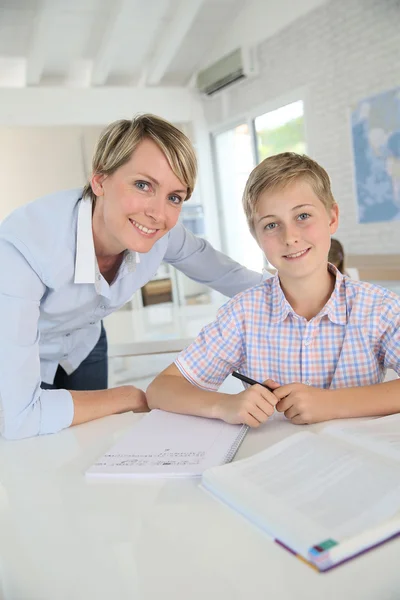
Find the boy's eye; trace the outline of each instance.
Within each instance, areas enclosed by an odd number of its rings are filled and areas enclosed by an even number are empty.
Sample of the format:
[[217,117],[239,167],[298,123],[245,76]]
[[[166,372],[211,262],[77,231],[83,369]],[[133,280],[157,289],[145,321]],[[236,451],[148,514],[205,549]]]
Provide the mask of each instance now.
[[305,220],[306,220],[311,216],[307,213],[300,213],[302,214],[298,215],[298,218],[300,221]]
[[180,196],[176,195],[173,195],[169,196],[169,198],[173,203],[178,205],[182,203],[183,201],[183,200]]
[[148,191],[150,185],[148,182],[144,181],[137,181],[136,180],[135,185],[139,190],[144,191]]
[[271,231],[277,227],[277,224],[275,223],[269,223],[265,225],[264,229],[268,231]]

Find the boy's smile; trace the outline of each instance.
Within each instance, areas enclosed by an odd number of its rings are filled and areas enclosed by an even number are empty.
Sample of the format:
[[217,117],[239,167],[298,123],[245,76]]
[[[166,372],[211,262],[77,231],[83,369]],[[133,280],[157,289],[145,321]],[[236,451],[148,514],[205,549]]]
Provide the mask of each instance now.
[[299,251],[295,253],[291,254],[284,255],[284,258],[291,261],[294,260],[298,259],[303,257],[309,252],[310,248],[306,248],[305,250]]

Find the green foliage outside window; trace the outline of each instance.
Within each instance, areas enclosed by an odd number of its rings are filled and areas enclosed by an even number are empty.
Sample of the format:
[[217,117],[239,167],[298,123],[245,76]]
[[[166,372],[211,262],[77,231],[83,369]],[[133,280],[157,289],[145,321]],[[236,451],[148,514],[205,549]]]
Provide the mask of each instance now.
[[268,129],[261,131],[257,131],[258,154],[260,162],[268,157],[282,152],[291,151],[302,154],[306,152],[306,146],[304,138],[304,121],[303,116],[299,116],[274,129]]

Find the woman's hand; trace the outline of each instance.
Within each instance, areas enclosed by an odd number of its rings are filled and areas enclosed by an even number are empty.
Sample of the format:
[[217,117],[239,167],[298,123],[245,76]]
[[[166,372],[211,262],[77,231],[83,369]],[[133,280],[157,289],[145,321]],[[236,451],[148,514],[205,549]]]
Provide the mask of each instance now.
[[147,401],[146,395],[144,391],[131,385],[132,386],[124,386],[129,389],[127,390],[128,396],[128,404],[130,401],[131,406],[130,410],[136,413],[149,412],[150,410],[148,406]]

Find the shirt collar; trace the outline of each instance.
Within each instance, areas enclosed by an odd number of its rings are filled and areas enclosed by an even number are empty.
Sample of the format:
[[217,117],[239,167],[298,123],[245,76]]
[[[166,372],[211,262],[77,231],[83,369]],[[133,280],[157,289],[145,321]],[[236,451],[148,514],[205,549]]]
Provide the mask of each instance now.
[[320,312],[319,316],[327,315],[332,322],[341,325],[345,325],[347,322],[347,314],[345,290],[345,278],[341,272],[332,264],[328,263],[328,270],[336,276],[335,286],[331,296],[326,304]]
[[[92,200],[89,196],[81,199],[78,210],[76,249],[75,272],[74,283],[94,283],[99,293],[101,287],[100,283],[102,278],[98,265],[95,253],[92,226]],[[137,252],[126,250],[124,254],[123,262],[120,269],[119,275],[123,276],[127,273],[132,273],[136,268],[136,264],[140,262],[140,257]]]
[[271,286],[272,306],[272,310],[271,323],[278,323],[284,321],[289,314],[295,314],[292,308],[286,298],[281,288],[278,273],[276,273],[272,278]]
[[[315,318],[321,318],[326,315],[333,322],[340,325],[345,325],[347,321],[347,314],[345,298],[345,286],[344,277],[333,264],[328,263],[328,270],[335,275],[336,279],[334,289],[331,296],[326,304]],[[276,323],[283,322],[289,314],[297,316],[295,312],[287,300],[281,288],[278,273],[276,273],[271,284],[271,290],[273,313],[271,317],[271,322]]]
[[75,272],[74,283],[95,283],[96,279],[96,271],[97,261],[95,255],[92,228],[92,200],[88,196],[80,200],[78,211],[76,247]]

